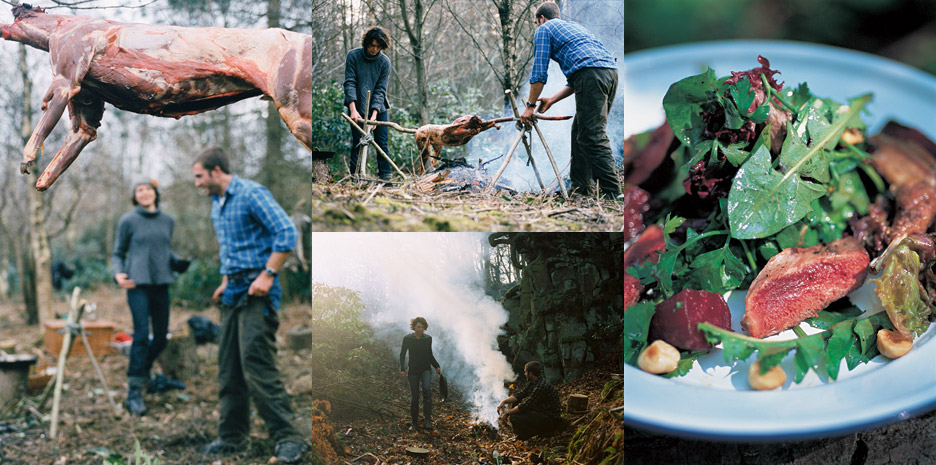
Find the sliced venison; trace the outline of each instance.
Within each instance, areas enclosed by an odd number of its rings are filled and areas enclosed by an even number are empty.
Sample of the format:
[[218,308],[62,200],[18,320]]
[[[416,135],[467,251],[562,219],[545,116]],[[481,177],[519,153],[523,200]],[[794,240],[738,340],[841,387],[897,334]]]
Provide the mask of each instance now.
[[852,237],[847,237],[828,244],[821,244],[808,248],[788,248],[771,258],[752,283],[745,299],[745,314],[741,322],[742,328],[752,336],[760,338],[770,336],[797,325],[807,318],[814,316],[833,302],[861,286],[867,274],[870,257],[858,240]]

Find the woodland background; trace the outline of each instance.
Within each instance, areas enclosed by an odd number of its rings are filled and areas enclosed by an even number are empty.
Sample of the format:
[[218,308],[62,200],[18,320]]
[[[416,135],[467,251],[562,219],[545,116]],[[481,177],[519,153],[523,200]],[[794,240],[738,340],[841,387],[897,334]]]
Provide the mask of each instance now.
[[[176,121],[108,109],[97,139],[51,190],[41,194],[31,188],[36,179],[17,173],[21,150],[39,115],[39,102],[50,80],[48,54],[10,42],[0,43],[0,131],[0,301],[14,302],[17,314],[32,323],[50,317],[73,286],[110,285],[109,261],[117,219],[130,208],[130,183],[144,175],[160,181],[161,207],[176,219],[175,250],[196,262],[173,288],[174,304],[202,308],[218,281],[217,245],[208,215],[209,201],[191,184],[190,161],[202,147],[219,143],[235,155],[235,172],[267,185],[288,212],[300,215],[311,188],[310,161],[267,103],[254,99]],[[533,28],[531,14],[540,0],[138,0],[131,2],[96,0],[36,2],[53,12],[148,23],[251,28],[280,27],[311,35],[319,45],[317,75],[321,121],[316,127],[320,150],[336,150],[331,168],[337,179],[347,172],[344,162],[350,145],[349,128],[337,115],[341,111],[344,58],[348,50],[360,46],[360,36],[369,25],[380,24],[388,29],[394,42],[387,53],[394,67],[390,87],[393,120],[407,127],[450,121],[466,113],[493,117],[505,113],[504,89],[512,89],[521,95],[529,74]],[[936,17],[931,0],[772,0],[691,0],[633,1],[561,0],[564,18],[582,22],[599,35],[618,57],[631,51],[689,41],[740,38],[794,39],[849,47],[890,57],[936,74]],[[300,300],[309,293],[309,275],[296,265],[286,274],[288,300]],[[410,139],[391,133],[391,155],[406,170],[411,169],[415,150]],[[58,291],[53,291],[51,269],[58,261],[78,270]],[[40,168],[62,142],[66,125],[60,122],[39,160]],[[10,23],[13,17],[4,7],[0,21]]]

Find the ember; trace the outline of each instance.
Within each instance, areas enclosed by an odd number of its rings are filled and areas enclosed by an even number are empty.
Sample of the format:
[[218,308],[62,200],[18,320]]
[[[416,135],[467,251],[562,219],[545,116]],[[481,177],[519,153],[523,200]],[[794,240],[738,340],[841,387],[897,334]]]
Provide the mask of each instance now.
[[[459,191],[468,191],[479,192],[491,183],[491,178],[484,169],[484,165],[479,163],[477,167],[470,165],[463,157],[453,160],[444,160],[441,166],[416,181],[416,189],[426,193],[439,193]],[[499,181],[494,188],[515,192],[509,185]]]

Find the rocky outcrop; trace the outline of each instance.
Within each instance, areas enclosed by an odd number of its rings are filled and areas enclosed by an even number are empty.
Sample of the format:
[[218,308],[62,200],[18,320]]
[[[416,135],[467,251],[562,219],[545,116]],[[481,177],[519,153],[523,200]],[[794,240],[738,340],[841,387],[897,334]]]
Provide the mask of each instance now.
[[614,330],[619,324],[625,306],[621,291],[625,273],[623,253],[631,235],[610,233],[500,233],[489,236],[490,245],[510,247],[514,266],[522,270],[520,283],[505,294],[503,304],[509,315],[505,334],[499,342],[501,350],[505,353],[517,372],[522,372],[522,365],[531,360],[544,362],[546,378],[551,382],[568,381],[599,358],[613,350],[618,340]]

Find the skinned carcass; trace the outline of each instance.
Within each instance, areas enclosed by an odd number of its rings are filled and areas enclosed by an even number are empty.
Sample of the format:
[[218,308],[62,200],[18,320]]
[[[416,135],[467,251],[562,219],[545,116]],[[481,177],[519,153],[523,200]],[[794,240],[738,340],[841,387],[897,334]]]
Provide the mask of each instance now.
[[0,26],[0,37],[50,52],[53,77],[51,85],[43,98],[42,115],[23,151],[20,171],[27,174],[42,145],[67,107],[71,124],[66,140],[39,178],[36,187],[39,191],[49,188],[96,136],[106,102],[126,111],[175,118],[207,111],[247,98],[263,95],[272,100],[290,132],[311,151],[312,97],[312,37],[280,29],[253,30],[221,28],[195,28],[124,23],[84,17],[47,14],[43,8],[23,4],[13,7],[14,23]]
[[475,115],[456,118],[451,124],[445,125],[429,124],[419,127],[416,131],[416,142],[420,157],[420,175],[426,170],[431,156],[431,167],[435,168],[443,146],[460,146],[469,142],[473,137],[481,132],[496,126],[497,122],[509,121],[514,118],[500,118],[486,121]]

